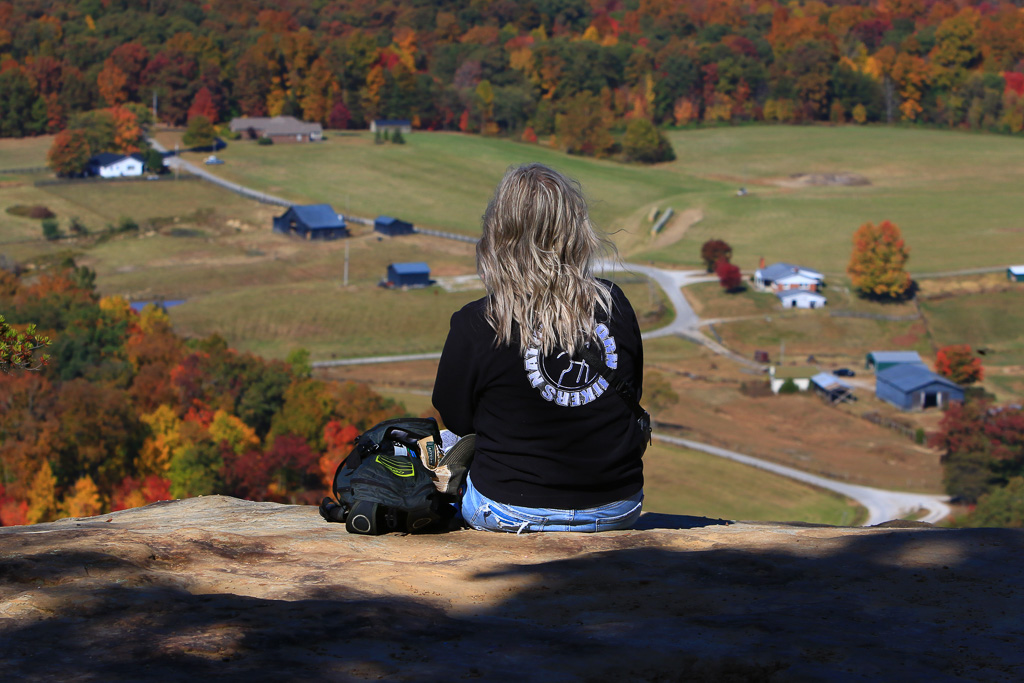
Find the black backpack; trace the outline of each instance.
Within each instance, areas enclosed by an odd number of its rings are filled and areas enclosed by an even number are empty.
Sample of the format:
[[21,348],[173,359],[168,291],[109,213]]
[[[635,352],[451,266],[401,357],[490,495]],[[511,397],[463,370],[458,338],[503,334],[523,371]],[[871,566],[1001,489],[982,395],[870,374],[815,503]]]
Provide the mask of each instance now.
[[377,535],[392,531],[413,532],[442,530],[446,528],[455,514],[455,496],[440,492],[425,462],[436,463],[439,459],[441,438],[435,418],[398,418],[379,423],[358,437],[350,454],[339,466],[334,477],[333,491],[335,498],[325,497],[320,506],[320,515],[329,522],[344,522],[349,533]]

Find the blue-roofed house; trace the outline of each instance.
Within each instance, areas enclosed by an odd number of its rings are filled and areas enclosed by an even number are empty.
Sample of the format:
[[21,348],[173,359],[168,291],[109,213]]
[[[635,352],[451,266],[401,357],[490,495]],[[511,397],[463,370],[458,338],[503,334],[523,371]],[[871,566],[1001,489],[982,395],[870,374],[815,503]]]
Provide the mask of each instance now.
[[319,239],[328,240],[348,237],[350,234],[344,219],[328,204],[317,204],[319,205],[292,206],[283,215],[273,219],[273,230],[282,234],[297,235],[309,240]]
[[871,351],[866,357],[865,368],[870,369],[874,368],[876,373],[894,366],[904,364],[914,364],[924,366],[924,362],[916,351]]
[[908,363],[889,367],[876,374],[876,396],[881,399],[906,411],[917,410],[933,407],[943,408],[951,402],[962,402],[964,398],[964,389],[950,380],[935,373],[923,365]]
[[769,290],[777,293],[781,291],[796,290],[816,291],[823,287],[825,276],[821,273],[812,269],[788,263],[780,262],[766,267],[757,269],[754,274],[754,286],[760,290]]
[[384,286],[393,288],[402,287],[423,287],[431,285],[429,266],[425,262],[389,263],[385,282],[380,283]]
[[824,307],[827,303],[826,297],[818,292],[799,289],[776,291],[776,295],[779,299],[783,308],[795,308],[812,309]]
[[377,217],[374,222],[374,230],[379,233],[391,236],[414,234],[414,229],[411,223],[393,217],[381,215]]

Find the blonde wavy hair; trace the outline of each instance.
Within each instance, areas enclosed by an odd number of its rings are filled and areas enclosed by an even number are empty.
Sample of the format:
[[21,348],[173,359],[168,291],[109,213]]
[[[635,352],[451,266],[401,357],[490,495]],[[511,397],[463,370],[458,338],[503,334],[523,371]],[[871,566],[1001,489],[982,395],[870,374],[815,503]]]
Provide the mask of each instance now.
[[595,313],[599,308],[607,315],[611,313],[611,291],[593,276],[594,262],[603,255],[616,253],[614,245],[593,228],[579,183],[542,164],[533,163],[507,169],[483,215],[483,236],[477,245],[477,268],[487,290],[486,319],[495,331],[497,345],[512,345],[515,321],[520,327],[519,343],[522,353],[533,344],[549,355],[556,347],[572,354],[595,335]]

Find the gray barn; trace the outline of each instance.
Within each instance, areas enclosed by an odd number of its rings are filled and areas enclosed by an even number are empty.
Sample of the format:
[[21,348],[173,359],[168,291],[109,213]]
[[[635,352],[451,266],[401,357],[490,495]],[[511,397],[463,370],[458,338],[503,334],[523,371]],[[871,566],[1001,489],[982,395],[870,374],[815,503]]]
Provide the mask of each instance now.
[[960,402],[964,401],[964,390],[954,382],[933,372],[923,365],[911,364],[894,365],[876,374],[876,396],[881,399],[906,411],[923,409],[933,407],[943,408],[953,401]]
[[412,224],[393,217],[381,215],[377,217],[374,222],[374,230],[379,233],[392,236],[411,234],[415,232]]
[[350,234],[344,219],[328,204],[304,206],[294,206],[290,208],[282,215],[273,219],[273,231],[285,234],[295,234],[310,240],[327,240],[348,237]]

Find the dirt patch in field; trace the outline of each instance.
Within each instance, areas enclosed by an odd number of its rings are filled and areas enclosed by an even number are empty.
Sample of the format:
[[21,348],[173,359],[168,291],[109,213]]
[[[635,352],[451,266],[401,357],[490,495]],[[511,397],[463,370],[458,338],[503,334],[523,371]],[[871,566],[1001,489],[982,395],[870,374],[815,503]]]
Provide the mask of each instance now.
[[659,234],[655,236],[651,244],[652,248],[662,248],[670,245],[680,240],[686,233],[688,229],[703,219],[704,215],[702,210],[698,208],[692,208],[680,212],[674,215],[667,223]]
[[855,173],[840,172],[836,173],[818,173],[796,174],[780,178],[769,179],[770,184],[776,185],[781,187],[794,188],[822,186],[864,186],[872,184],[866,177]]

